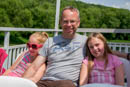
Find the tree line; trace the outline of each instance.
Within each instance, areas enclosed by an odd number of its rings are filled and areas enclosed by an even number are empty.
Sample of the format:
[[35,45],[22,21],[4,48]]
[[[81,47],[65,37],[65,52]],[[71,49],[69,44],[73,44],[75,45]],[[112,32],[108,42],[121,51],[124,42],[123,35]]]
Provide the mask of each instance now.
[[[53,29],[55,25],[56,4],[56,0],[0,0],[0,26],[3,27],[16,27],[35,28],[51,28]],[[107,28],[126,29],[130,29],[130,11],[126,9],[120,9],[98,5],[84,3],[78,0],[61,0],[61,6],[60,11],[66,6],[72,6],[78,8],[80,12],[81,22],[80,28]],[[24,43],[26,42],[28,37],[32,32],[11,32],[11,43]],[[130,40],[130,35],[128,34],[109,34],[105,35],[109,40],[113,39],[126,40]],[[0,44],[4,43],[3,42],[4,35],[3,32],[0,32]]]

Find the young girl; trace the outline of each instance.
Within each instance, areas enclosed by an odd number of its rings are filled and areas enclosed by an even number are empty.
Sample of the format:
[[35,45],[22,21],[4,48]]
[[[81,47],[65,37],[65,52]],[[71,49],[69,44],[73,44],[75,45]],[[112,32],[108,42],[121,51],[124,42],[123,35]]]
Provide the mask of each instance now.
[[80,85],[83,85],[91,83],[107,83],[109,84],[122,85],[123,87],[124,83],[124,76],[123,65],[119,58],[117,56],[113,55],[111,50],[110,49],[107,44],[107,42],[103,35],[100,33],[93,33],[88,37],[87,41],[86,46],[87,44],[87,56],[83,61],[80,74]]
[[[38,55],[38,53],[40,49],[43,45],[43,44],[46,40],[48,38],[48,34],[44,32],[36,32],[32,34],[29,38],[29,40],[27,44],[28,50],[29,51],[24,52],[19,56],[15,62],[3,75],[14,76],[18,77],[22,77],[23,74],[26,70],[28,68]],[[43,74],[45,70],[45,64],[41,66],[38,73],[39,77],[41,75],[43,75]],[[36,78],[33,78],[32,76],[32,80],[35,82],[38,82],[33,80]],[[38,79],[39,80],[41,78],[38,78]],[[35,75],[33,76],[35,77]]]

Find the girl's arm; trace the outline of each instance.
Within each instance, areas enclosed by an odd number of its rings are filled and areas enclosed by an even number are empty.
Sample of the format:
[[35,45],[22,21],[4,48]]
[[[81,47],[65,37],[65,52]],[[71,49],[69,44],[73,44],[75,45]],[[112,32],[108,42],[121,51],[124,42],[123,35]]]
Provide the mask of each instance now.
[[46,68],[46,64],[45,63],[41,65],[41,66],[35,74],[35,75],[29,78],[31,80],[36,83],[42,78],[45,72]]
[[25,50],[24,52],[19,55],[18,56],[16,59],[16,60],[11,67],[4,72],[3,75],[7,76],[11,71],[15,69],[18,64],[19,64],[23,57],[26,52]]
[[29,79],[35,75],[36,75],[37,71],[39,70],[43,63],[44,64],[46,60],[46,58],[42,56],[37,56],[37,57],[33,62],[30,67],[26,70],[22,76],[24,78],[25,78]]
[[16,69],[14,68],[19,64],[17,64],[20,60],[19,59],[15,61],[12,66],[3,73],[4,76],[8,76],[9,73],[13,71],[12,70]]
[[83,62],[82,64],[80,74],[80,80],[79,85],[81,85],[79,86],[84,85],[88,83],[88,69],[87,64],[86,66]]
[[116,85],[120,85],[124,86],[124,71],[123,64],[119,65],[119,66],[115,68],[115,79]]

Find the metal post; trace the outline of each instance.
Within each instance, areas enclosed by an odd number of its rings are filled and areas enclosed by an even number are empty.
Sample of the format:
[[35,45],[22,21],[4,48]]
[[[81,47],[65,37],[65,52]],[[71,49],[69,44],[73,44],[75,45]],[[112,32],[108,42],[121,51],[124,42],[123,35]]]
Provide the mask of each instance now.
[[5,32],[4,43],[4,49],[7,49],[9,46],[9,42],[10,32]]
[[9,44],[10,32],[8,30],[6,33],[5,31],[4,42],[4,50],[5,48],[7,55],[8,53],[8,57],[4,62],[3,66],[6,70],[8,67],[8,58],[10,57],[9,50]]
[[85,37],[87,35],[85,31],[84,33]]
[[56,30],[54,35],[57,36],[58,34],[58,30],[57,32],[59,25],[58,27],[59,23],[59,19],[60,9],[60,0],[57,0],[56,5],[56,9],[55,22],[55,30]]

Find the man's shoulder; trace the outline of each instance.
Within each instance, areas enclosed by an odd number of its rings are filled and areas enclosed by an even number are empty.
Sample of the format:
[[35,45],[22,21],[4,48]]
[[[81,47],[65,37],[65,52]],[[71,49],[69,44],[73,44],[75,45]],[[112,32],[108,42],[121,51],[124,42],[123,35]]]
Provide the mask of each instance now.
[[87,36],[79,34],[77,34],[78,37],[82,37],[87,38]]
[[49,40],[60,39],[61,37],[61,35],[57,35],[59,36],[49,37],[48,40],[51,41]]
[[87,36],[79,34],[77,34],[77,37],[81,40],[86,41],[87,40]]
[[47,39],[47,43],[55,43],[59,42],[62,38],[61,39],[61,35],[57,35],[59,36],[50,37]]

